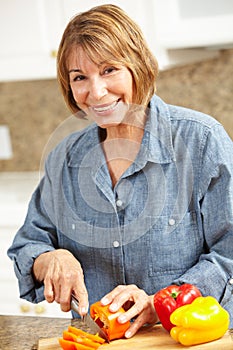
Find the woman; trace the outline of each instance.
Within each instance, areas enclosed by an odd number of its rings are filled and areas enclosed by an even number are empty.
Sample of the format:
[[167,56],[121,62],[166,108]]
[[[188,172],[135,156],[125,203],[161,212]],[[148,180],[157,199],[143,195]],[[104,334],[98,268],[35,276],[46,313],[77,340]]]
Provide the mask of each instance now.
[[112,311],[127,305],[127,312],[118,318],[121,323],[134,319],[125,336],[132,337],[142,325],[159,321],[153,306],[153,293],[170,284],[190,283],[197,286],[204,295],[212,295],[228,310],[233,323],[233,264],[232,255],[233,235],[233,181],[232,142],[220,124],[211,117],[198,112],[175,106],[168,105],[155,95],[155,85],[158,72],[157,62],[150,51],[138,26],[118,7],[111,5],[102,5],[75,16],[68,25],[63,35],[58,52],[58,77],[66,103],[77,116],[89,116],[95,121],[92,125],[67,137],[49,154],[45,168],[45,175],[32,197],[25,222],[17,234],[8,252],[10,258],[14,261],[21,297],[36,303],[45,298],[48,302],[58,301],[63,311],[70,311],[70,296],[73,292],[79,300],[80,315],[84,315],[88,309],[88,305],[100,299],[103,304],[109,304]]

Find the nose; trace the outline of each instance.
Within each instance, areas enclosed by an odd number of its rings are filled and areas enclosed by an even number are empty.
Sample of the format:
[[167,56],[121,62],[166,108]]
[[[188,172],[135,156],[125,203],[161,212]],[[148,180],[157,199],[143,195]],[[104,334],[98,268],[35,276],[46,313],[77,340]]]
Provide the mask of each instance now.
[[102,97],[106,95],[108,91],[107,88],[106,81],[101,77],[96,77],[90,80],[89,91],[89,96],[93,101],[97,101],[101,100]]

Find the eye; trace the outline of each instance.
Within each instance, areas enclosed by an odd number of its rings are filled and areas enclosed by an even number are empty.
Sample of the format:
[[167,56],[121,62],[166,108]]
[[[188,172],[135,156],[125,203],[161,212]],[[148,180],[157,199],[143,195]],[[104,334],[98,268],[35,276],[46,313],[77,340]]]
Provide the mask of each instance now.
[[82,81],[87,78],[86,77],[86,76],[80,73],[81,72],[77,72],[71,71],[73,72],[70,72],[69,77],[70,79],[70,83],[78,81]]
[[116,67],[108,67],[104,69],[104,74],[109,74],[117,70]]
[[74,81],[81,81],[85,79],[85,76],[83,75],[79,75],[75,76],[71,79]]

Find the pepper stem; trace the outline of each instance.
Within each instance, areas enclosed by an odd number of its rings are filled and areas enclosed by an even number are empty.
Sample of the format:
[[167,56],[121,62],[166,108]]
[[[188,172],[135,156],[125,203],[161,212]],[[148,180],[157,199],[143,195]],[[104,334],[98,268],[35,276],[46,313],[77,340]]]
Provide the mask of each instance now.
[[174,299],[178,298],[177,297],[180,293],[180,291],[175,291],[177,292],[172,292],[171,295],[172,298]]

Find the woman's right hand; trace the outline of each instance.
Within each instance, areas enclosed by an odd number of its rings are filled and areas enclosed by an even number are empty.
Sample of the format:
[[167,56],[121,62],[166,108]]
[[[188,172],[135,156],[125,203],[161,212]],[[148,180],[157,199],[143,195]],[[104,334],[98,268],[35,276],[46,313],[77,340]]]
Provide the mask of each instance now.
[[61,310],[65,312],[70,311],[71,293],[73,293],[79,301],[79,312],[81,316],[86,315],[88,308],[88,295],[84,281],[83,271],[80,263],[68,250],[62,249],[58,249],[53,251],[44,253],[36,258],[33,267],[33,273],[36,280],[44,283],[44,295],[47,302],[51,303],[55,301],[60,304]]

